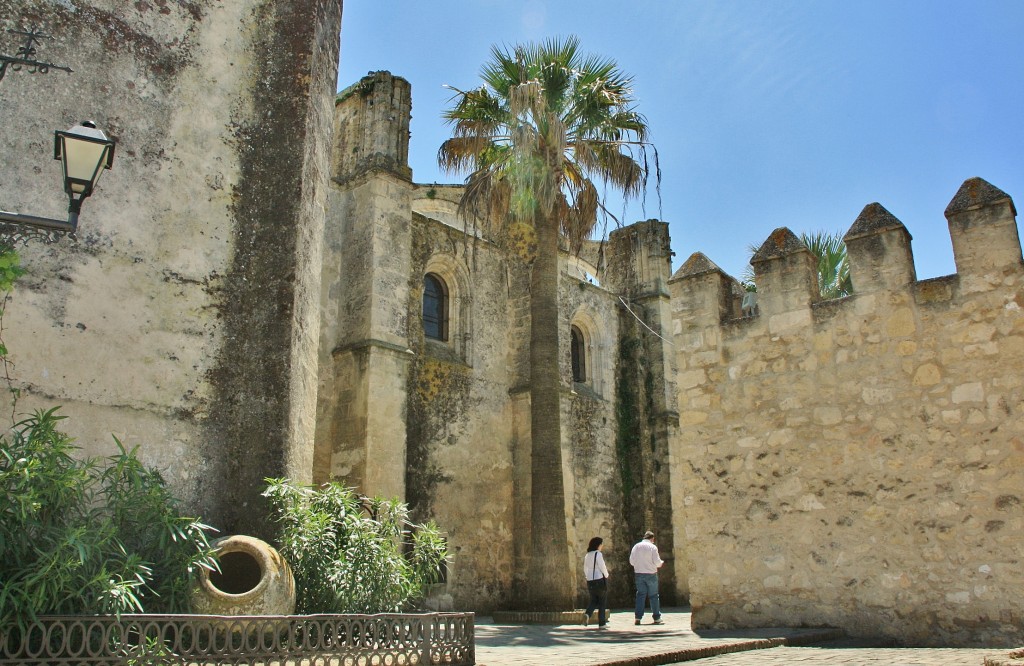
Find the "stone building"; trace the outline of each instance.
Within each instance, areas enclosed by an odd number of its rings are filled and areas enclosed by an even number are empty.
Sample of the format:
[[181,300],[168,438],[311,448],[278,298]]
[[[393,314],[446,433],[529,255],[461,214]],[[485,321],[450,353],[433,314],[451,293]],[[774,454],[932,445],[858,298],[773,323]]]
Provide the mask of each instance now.
[[[410,89],[405,80],[376,72],[334,99],[341,3],[332,0],[147,2],[0,0],[10,28],[45,25],[47,59],[73,67],[73,74],[9,72],[0,83],[5,158],[0,167],[3,208],[60,218],[63,206],[57,181],[42,177],[52,132],[89,117],[119,142],[114,167],[83,211],[78,241],[22,249],[27,274],[6,306],[2,331],[22,412],[61,404],[68,430],[89,455],[114,451],[112,433],[162,470],[185,504],[225,531],[269,535],[258,494],[267,475],[306,481],[343,480],[367,492],[401,497],[446,531],[454,561],[435,602],[483,611],[521,606],[531,543],[527,274],[520,253],[529,238],[468,225],[458,216],[459,186],[415,184],[407,164]],[[698,253],[672,275],[667,224],[638,222],[563,258],[561,327],[565,577],[583,591],[578,561],[590,536],[605,536],[616,604],[627,604],[631,583],[625,554],[644,529],[654,528],[667,561],[661,583],[666,602],[690,600],[698,627],[831,624],[856,635],[881,634],[914,644],[1010,645],[1024,641],[1021,565],[1024,335],[1021,253],[1012,200],[989,183],[972,178],[946,209],[958,273],[917,282],[908,231],[877,203],[866,208],[847,235],[856,295],[820,302],[808,251],[785,228],[770,235],[756,256],[758,315],[742,318],[737,283]]]
[[[564,510],[569,538],[566,570],[572,572],[589,536],[601,534],[608,540],[616,603],[629,605],[628,549],[645,527],[654,527],[667,561],[661,583],[667,601],[690,599],[697,627],[834,624],[856,635],[886,635],[913,644],[1009,644],[1022,640],[1018,533],[1024,520],[1020,503],[1024,389],[1018,374],[1024,360],[1022,260],[1011,198],[983,180],[970,179],[946,209],[958,274],[917,282],[908,230],[878,203],[867,206],[845,235],[856,294],[822,302],[812,255],[790,230],[778,229],[753,257],[759,301],[755,316],[742,316],[740,285],[698,252],[669,278],[670,250],[666,224],[650,220],[626,227],[564,259],[561,314]],[[459,187],[415,184],[406,165],[410,86],[403,80],[380,71],[339,95],[324,260],[320,384],[314,479],[343,478],[364,490],[404,496],[420,518],[433,518],[447,531],[454,558],[446,590],[456,604],[483,610],[518,607],[530,539],[526,273],[513,245],[458,217]]]
[[7,30],[42,30],[36,58],[72,68],[72,72],[9,68],[0,84],[0,146],[0,206],[9,211],[67,219],[59,165],[53,161],[53,133],[89,118],[117,142],[113,166],[82,210],[77,241],[19,248],[26,274],[18,283],[3,316],[3,338],[14,364],[10,374],[20,392],[19,414],[60,404],[67,430],[89,456],[116,452],[111,434],[141,450],[145,461],[160,468],[191,511],[200,511],[222,530],[265,534],[268,528],[259,509],[263,478],[276,475],[310,481],[315,418],[321,248],[340,33],[341,0],[126,2],[114,0],[0,0],[2,53],[14,55],[23,39]]
[[[518,251],[524,239],[497,235],[485,224],[473,230],[457,213],[461,187],[415,184],[407,167],[411,88],[405,80],[379,71],[339,94],[323,259],[319,402],[313,475],[316,480],[342,479],[367,493],[402,497],[419,519],[433,518],[446,533],[453,556],[446,591],[457,606],[485,611],[521,606],[530,553],[529,272]],[[590,536],[604,535],[607,552],[620,575],[612,578],[614,595],[621,604],[629,596],[626,556],[635,536],[654,524],[661,530],[667,553],[672,553],[668,498],[668,441],[674,422],[667,341],[648,331],[660,331],[669,316],[667,283],[671,268],[666,224],[651,220],[613,233],[606,243],[591,242],[576,256],[564,255],[560,282],[561,316],[564,513],[569,536],[562,569],[573,586],[582,578],[576,566]],[[669,572],[666,598],[676,598]]]

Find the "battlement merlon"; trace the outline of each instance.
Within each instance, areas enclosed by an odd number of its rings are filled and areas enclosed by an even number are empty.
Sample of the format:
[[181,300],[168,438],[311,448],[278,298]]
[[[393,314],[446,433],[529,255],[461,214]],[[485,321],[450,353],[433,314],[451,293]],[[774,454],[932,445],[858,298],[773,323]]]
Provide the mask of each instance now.
[[902,222],[880,204],[876,202],[867,205],[844,236],[843,240],[846,246],[851,275],[851,281],[857,293],[866,293],[904,288],[916,281],[916,273],[911,245],[912,237]]
[[[1013,201],[1008,195],[980,178],[971,178],[964,182],[946,210],[957,269],[954,279],[961,293],[994,289],[1010,274],[1020,274],[1024,269]],[[769,328],[774,331],[789,330],[811,321],[810,307],[821,300],[815,257],[792,231],[783,227],[772,232],[752,258],[758,295],[757,308],[760,316],[769,318]],[[866,205],[844,237],[855,295],[910,289],[925,283],[917,281],[911,244],[912,236],[902,223],[879,203]],[[703,254],[695,253],[671,279],[673,309],[686,321],[696,318],[721,321],[739,316],[734,303],[730,305],[730,291],[735,300],[736,281],[724,273]],[[690,302],[682,305],[674,301],[684,294]],[[703,316],[695,311],[710,307]],[[681,281],[688,282],[685,286],[672,286]]]
[[334,144],[332,153],[331,176],[334,181],[340,183],[348,182],[368,172],[389,172],[402,179],[411,181],[412,174],[408,159],[411,113],[411,86],[408,81],[384,70],[370,73],[338,94],[335,99]]
[[820,300],[820,289],[818,283],[817,260],[800,238],[787,228],[782,227],[773,231],[749,260],[754,270],[758,293],[759,312],[770,316],[795,311],[808,311],[811,304]]
[[980,178],[974,177],[964,182],[945,210],[957,272],[961,279],[961,284],[969,291],[990,288],[984,285],[989,283],[998,284],[1004,272],[1019,272],[1024,269],[1013,201],[1006,193]]
[[633,298],[668,297],[669,293],[667,284],[671,271],[671,259],[672,255],[668,223],[653,218],[614,230],[609,235],[606,251],[606,260],[603,273],[599,276],[603,285],[611,291],[628,295]]
[[668,284],[671,296],[672,317],[681,328],[697,329],[712,325],[717,326],[724,319],[732,316],[735,286],[739,284],[702,253],[696,252],[690,256],[671,278]]

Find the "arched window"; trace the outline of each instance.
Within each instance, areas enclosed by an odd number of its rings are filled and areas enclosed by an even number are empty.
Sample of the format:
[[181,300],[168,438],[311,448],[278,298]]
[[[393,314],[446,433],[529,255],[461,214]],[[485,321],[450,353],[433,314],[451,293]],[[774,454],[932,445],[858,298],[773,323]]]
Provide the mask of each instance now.
[[424,333],[427,338],[443,341],[448,341],[448,290],[444,281],[435,274],[429,273],[424,276],[423,309],[422,316]]
[[582,390],[583,394],[595,397],[601,397],[609,387],[613,386],[614,368],[610,363],[606,352],[610,345],[609,340],[610,336],[606,327],[601,325],[597,312],[585,304],[569,317],[570,329],[569,349],[570,353],[571,377],[574,393]]
[[582,331],[574,324],[571,328],[571,359],[573,382],[583,383],[587,381],[586,362],[586,352],[585,341]]

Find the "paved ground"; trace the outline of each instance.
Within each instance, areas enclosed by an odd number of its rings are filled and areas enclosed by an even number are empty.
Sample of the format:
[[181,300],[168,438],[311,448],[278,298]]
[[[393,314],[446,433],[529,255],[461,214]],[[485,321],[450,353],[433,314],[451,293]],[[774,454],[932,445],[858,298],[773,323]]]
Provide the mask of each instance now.
[[477,617],[476,638],[476,659],[479,666],[650,666],[697,660],[703,666],[778,666],[793,664],[800,666],[874,664],[917,666],[983,666],[985,657],[1005,657],[1010,650],[958,649],[905,649],[880,646],[869,641],[849,639],[831,640],[827,631],[807,629],[765,629],[728,632],[701,632],[699,636],[690,630],[690,615],[687,608],[666,609],[663,626],[652,625],[649,614],[641,626],[634,626],[631,610],[615,612],[607,629],[573,625],[553,626],[531,625],[496,625],[485,617]]

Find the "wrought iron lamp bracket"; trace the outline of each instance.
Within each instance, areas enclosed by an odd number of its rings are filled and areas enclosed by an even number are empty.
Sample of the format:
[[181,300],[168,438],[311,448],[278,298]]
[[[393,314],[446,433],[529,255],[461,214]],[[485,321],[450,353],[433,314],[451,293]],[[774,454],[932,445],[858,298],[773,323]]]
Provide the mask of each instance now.
[[69,67],[41,61],[35,59],[36,51],[36,44],[43,38],[52,39],[52,36],[40,32],[38,28],[34,26],[27,31],[8,30],[9,33],[24,36],[27,40],[14,56],[0,54],[0,79],[1,81],[9,68],[13,71],[20,71],[23,67],[27,67],[27,72],[31,74],[38,73],[45,74],[54,69],[70,73],[74,71]]
[[77,229],[78,213],[69,213],[69,221],[64,221],[41,217],[0,211],[0,245],[12,247],[18,244],[25,245],[30,241],[38,241],[48,244],[54,243],[65,237],[77,240],[76,233]]

